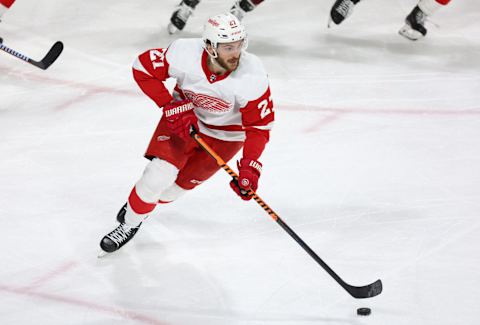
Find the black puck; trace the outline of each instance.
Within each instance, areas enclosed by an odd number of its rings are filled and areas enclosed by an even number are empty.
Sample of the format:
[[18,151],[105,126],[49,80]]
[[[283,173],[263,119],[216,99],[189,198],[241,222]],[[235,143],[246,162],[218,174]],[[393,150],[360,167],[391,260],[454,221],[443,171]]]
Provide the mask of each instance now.
[[357,310],[357,314],[363,316],[367,316],[371,314],[371,310],[370,308],[362,307],[363,308],[358,308]]

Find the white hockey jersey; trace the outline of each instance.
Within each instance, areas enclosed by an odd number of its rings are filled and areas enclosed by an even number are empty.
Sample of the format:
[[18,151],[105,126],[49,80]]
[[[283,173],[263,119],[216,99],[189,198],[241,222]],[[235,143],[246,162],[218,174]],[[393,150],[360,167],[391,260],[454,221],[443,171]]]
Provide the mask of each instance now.
[[[226,141],[245,141],[250,131],[263,134],[268,142],[268,134],[273,125],[274,115],[267,74],[260,60],[254,55],[243,50],[238,68],[234,71],[221,76],[215,74],[210,71],[207,64],[208,54],[203,47],[203,41],[199,39],[177,39],[166,49],[152,49],[141,54],[135,62],[133,68],[134,77],[142,90],[161,107],[172,100],[189,99],[193,102],[199,122],[200,132],[209,136]],[[163,82],[169,78],[176,78],[176,86],[172,94],[169,93]]]

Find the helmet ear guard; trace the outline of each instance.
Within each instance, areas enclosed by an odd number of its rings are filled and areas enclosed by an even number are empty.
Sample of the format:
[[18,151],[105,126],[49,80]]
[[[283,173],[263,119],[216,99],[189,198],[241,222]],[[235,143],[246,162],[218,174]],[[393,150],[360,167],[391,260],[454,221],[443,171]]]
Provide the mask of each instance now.
[[[238,18],[229,13],[221,14],[210,17],[205,24],[203,34],[204,47],[212,58],[218,57],[217,48],[219,43],[229,43],[244,40],[243,48],[241,49],[245,50],[247,46],[247,36],[245,28]],[[207,45],[211,45],[214,53],[210,53],[207,48]]]

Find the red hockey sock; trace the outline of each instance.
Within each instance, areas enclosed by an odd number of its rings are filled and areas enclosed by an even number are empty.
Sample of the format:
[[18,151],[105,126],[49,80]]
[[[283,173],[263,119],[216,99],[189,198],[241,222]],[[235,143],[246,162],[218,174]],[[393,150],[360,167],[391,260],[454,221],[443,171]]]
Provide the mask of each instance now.
[[132,190],[128,200],[129,205],[134,212],[138,214],[146,214],[154,210],[156,203],[148,203],[143,201],[138,195],[136,191],[136,190],[135,186]]

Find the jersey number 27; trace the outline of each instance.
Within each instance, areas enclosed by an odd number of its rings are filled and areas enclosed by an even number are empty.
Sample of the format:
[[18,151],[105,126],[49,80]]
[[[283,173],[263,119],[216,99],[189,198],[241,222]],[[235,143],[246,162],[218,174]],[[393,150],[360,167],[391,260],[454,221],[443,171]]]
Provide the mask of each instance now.
[[158,69],[156,68],[164,67],[165,65],[164,60],[165,62],[165,50],[163,49],[160,49],[156,50],[151,50],[150,53],[150,59],[152,63],[153,69]]

